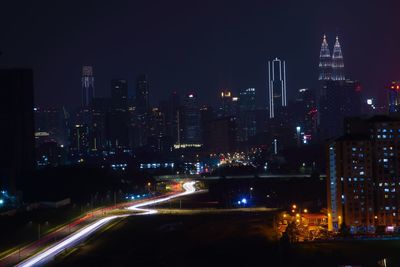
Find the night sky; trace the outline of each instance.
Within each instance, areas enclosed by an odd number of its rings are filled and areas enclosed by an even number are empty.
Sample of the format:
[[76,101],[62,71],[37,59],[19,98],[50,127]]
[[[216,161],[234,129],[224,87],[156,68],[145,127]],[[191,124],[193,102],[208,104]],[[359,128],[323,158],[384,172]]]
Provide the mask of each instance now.
[[78,106],[80,102],[81,65],[93,65],[95,73],[96,96],[108,96],[111,78],[124,78],[128,80],[130,89],[134,89],[136,76],[143,72],[148,74],[151,84],[151,101],[154,105],[174,90],[184,93],[190,90],[196,90],[202,103],[217,104],[219,88],[231,88],[234,92],[249,87],[256,87],[260,106],[266,102],[266,60],[278,57],[286,60],[288,77],[288,96],[293,99],[296,89],[316,86],[318,58],[322,35],[326,32],[331,50],[336,33],[340,35],[345,62],[347,77],[360,80],[366,93],[383,95],[383,84],[400,78],[400,1],[368,1],[364,0],[330,1],[277,1],[236,1],[232,0],[174,1],[23,1],[3,1],[0,11],[0,50],[3,54],[0,58],[0,67],[33,67],[35,74],[36,105],[54,107],[65,105],[70,108]]

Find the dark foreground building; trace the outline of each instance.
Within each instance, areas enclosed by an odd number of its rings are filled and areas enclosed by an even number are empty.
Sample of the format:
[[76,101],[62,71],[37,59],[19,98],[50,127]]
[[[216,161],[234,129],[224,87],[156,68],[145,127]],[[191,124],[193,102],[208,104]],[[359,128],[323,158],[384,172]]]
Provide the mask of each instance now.
[[1,146],[0,157],[0,179],[2,188],[15,192],[16,179],[21,179],[24,173],[34,168],[34,131],[33,98],[33,72],[29,69],[2,69],[0,72],[0,139]]

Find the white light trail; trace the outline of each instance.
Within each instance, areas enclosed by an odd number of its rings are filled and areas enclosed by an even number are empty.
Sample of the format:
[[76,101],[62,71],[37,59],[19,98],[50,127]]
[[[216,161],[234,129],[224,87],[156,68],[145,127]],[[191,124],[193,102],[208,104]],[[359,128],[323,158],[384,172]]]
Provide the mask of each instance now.
[[195,192],[196,190],[194,186],[196,182],[188,182],[182,185],[185,191],[181,193],[167,197],[159,199],[147,201],[147,202],[136,204],[126,208],[129,210],[137,211],[141,211],[144,212],[139,215],[146,215],[153,214],[157,213],[157,210],[153,209],[145,209],[141,208],[141,207],[153,205],[163,202],[165,202],[175,198],[191,194]]
[[[18,267],[27,267],[40,265],[50,260],[63,251],[75,245],[92,234],[100,228],[108,223],[113,220],[117,218],[131,216],[129,215],[116,215],[100,219],[72,234],[59,242],[39,253],[35,255],[16,265]],[[157,204],[163,202],[168,201],[175,198],[187,195],[194,193],[196,190],[194,186],[196,182],[188,182],[183,184],[184,192],[174,195],[167,197],[154,200],[150,200],[139,204],[136,204],[127,208],[128,210],[137,211],[141,211],[140,215],[146,215],[153,214],[157,213],[157,210],[151,209],[144,209],[143,207]]]

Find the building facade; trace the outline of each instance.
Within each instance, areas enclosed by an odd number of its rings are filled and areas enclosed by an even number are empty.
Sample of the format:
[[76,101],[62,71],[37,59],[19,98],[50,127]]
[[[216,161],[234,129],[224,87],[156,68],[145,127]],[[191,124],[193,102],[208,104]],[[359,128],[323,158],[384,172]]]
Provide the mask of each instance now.
[[371,231],[379,227],[384,227],[389,230],[400,227],[400,133],[400,121],[398,117],[381,115],[366,119],[348,120],[346,126],[347,134],[333,141],[328,145],[327,154],[328,161],[327,180],[329,226],[331,230],[339,230],[341,223],[344,223],[354,231]]

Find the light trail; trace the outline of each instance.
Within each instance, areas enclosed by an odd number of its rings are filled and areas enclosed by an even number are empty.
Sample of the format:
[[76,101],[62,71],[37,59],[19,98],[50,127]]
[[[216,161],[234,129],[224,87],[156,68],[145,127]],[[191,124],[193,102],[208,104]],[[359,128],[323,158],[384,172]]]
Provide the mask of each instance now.
[[[41,252],[31,257],[16,265],[18,267],[28,267],[40,265],[51,260],[57,255],[63,251],[74,246],[114,219],[123,217],[132,216],[130,215],[115,215],[100,219],[70,235],[59,242],[53,245]],[[178,194],[163,198],[148,201],[125,208],[134,211],[140,211],[141,213],[137,215],[145,215],[154,214],[158,211],[154,209],[146,209],[142,207],[153,205],[187,195],[194,193],[196,190],[194,186],[196,182],[188,182],[183,184],[184,192]]]
[[163,202],[164,202],[180,197],[194,193],[196,190],[194,186],[196,182],[188,182],[182,185],[185,191],[181,193],[167,197],[159,199],[147,201],[147,202],[136,204],[132,206],[126,208],[126,209],[134,211],[139,211],[143,212],[139,215],[145,215],[154,214],[158,212],[157,210],[153,209],[145,209],[141,208],[141,207],[153,205]]

